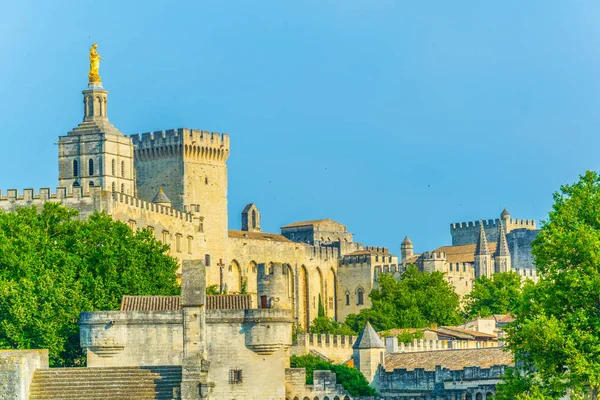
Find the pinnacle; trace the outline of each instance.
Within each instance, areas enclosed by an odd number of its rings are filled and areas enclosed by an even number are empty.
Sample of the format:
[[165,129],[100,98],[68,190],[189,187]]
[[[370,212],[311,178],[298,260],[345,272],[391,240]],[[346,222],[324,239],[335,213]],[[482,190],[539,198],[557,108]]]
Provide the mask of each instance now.
[[353,346],[353,349],[358,349],[381,348],[386,348],[382,341],[369,322],[367,321],[366,325],[360,333],[356,341]]
[[495,254],[495,256],[510,256],[510,253],[503,224],[502,224],[501,220],[499,224],[499,229],[498,242]]
[[486,236],[485,231],[483,227],[483,221],[480,221],[480,228],[479,237],[476,246],[475,255],[488,255],[490,254]]

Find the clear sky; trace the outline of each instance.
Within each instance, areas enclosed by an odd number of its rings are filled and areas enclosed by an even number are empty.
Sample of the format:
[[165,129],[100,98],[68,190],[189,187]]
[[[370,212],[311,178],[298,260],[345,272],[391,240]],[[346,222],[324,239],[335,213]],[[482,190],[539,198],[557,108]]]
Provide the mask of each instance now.
[[87,83],[89,37],[100,45],[102,79],[109,92],[108,114],[111,122],[126,134],[182,127],[230,133],[232,150],[228,163],[230,228],[239,230],[241,210],[247,202],[255,202],[261,211],[263,230],[271,232],[292,221],[330,217],[344,224],[364,244],[388,246],[396,254],[405,235],[410,235],[418,252],[450,243],[449,223],[497,217],[505,206],[515,218],[543,219],[552,205],[552,193],[587,169],[598,169],[600,140],[600,2],[571,0],[437,1],[320,0],[312,1],[16,1],[0,3],[0,189],[57,186],[57,139],[82,121],[82,91]]

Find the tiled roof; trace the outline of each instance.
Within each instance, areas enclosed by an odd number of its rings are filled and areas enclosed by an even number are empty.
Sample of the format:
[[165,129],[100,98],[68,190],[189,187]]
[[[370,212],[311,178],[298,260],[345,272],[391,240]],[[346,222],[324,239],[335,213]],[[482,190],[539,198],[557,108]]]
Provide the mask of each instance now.
[[[469,245],[449,246],[443,246],[438,248],[433,252],[442,252],[446,253],[447,262],[454,263],[461,262],[470,263],[474,263],[474,257],[476,248],[476,244],[467,244]],[[488,243],[489,249],[492,254],[495,252],[497,244],[495,243]]]
[[361,331],[352,348],[355,349],[384,348],[386,348],[382,341],[369,322],[367,322],[365,326],[362,331]]
[[296,222],[280,227],[283,228],[289,228],[307,226],[319,225],[319,224],[330,221],[333,222],[336,222],[330,219],[318,219],[320,220],[316,220],[304,221]]
[[384,251],[368,250],[358,250],[350,253],[344,254],[344,257],[347,256],[370,255],[392,255]]
[[[180,296],[123,296],[121,304],[121,311],[175,311],[181,309],[180,302]],[[251,308],[251,295],[206,295],[206,309],[233,310],[242,310]]]
[[416,263],[416,262],[420,256],[420,254],[414,254],[414,255],[405,260],[404,260],[403,264],[412,264]]
[[453,326],[442,326],[436,330],[442,332],[447,332],[465,335],[471,336],[474,340],[481,339],[493,339],[497,338],[493,335],[477,331],[461,328]]
[[294,243],[282,235],[278,234],[267,233],[261,232],[254,232],[244,231],[230,230],[227,237],[232,238],[246,239],[257,240],[274,241],[281,242]]
[[511,353],[500,348],[483,348],[481,349],[447,350],[427,352],[389,353],[385,359],[385,370],[391,372],[395,369],[402,369],[413,370],[417,368],[422,368],[428,371],[434,371],[437,366],[451,370],[461,370],[467,367],[477,366],[483,368],[489,368],[495,365],[505,365],[514,366],[513,358]]

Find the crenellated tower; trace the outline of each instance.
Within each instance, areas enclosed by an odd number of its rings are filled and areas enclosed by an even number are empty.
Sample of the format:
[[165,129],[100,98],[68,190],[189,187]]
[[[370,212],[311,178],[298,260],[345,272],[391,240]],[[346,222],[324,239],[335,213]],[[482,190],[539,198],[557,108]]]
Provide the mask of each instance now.
[[201,236],[208,253],[205,255],[208,285],[221,283],[221,270],[227,263],[226,244],[228,237],[227,194],[227,167],[226,162],[230,152],[229,135],[186,128],[131,135],[134,147],[137,188],[138,196],[144,200],[151,201],[161,187],[175,209],[192,211],[203,219]]
[[[109,122],[107,114],[108,91],[104,88],[97,72],[99,60],[94,44],[90,50],[90,70],[88,87],[83,92],[84,117],[82,122],[65,136],[60,136],[58,144],[59,156],[59,186],[66,187],[68,192],[80,187],[86,192],[92,187],[99,187],[103,190],[120,192],[130,195],[135,195],[135,184],[133,160],[133,148],[132,141]],[[92,61],[92,53],[96,55],[95,66]],[[95,67],[95,73],[92,72]]]
[[480,223],[480,230],[475,252],[474,259],[475,278],[478,278],[482,276],[486,276],[490,277],[493,272],[491,255],[488,244],[484,228],[482,223]]
[[502,221],[499,226],[498,240],[496,250],[494,256],[495,268],[495,272],[498,273],[507,272],[511,271],[511,257],[505,232],[504,227]]

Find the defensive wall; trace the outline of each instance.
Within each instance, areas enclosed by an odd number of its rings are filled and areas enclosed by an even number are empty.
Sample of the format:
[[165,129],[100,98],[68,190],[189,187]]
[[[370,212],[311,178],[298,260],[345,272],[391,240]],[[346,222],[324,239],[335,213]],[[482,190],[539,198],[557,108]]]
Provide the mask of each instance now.
[[491,348],[495,347],[499,347],[498,341],[487,341],[465,340],[435,340],[415,339],[409,343],[398,342],[397,337],[385,337],[386,352],[391,353],[404,353],[430,351],[454,350],[463,349]]
[[48,368],[48,350],[0,350],[0,399],[28,400],[30,387],[35,370],[41,368]]
[[357,337],[355,336],[320,334],[298,334],[296,342],[292,345],[291,352],[292,355],[304,355],[316,352],[320,355],[324,356],[338,364],[348,361],[352,356],[353,351],[352,347]]
[[336,374],[330,371],[323,371],[315,370],[313,377],[313,384],[306,384],[306,372],[304,368],[287,368],[285,374],[286,400],[298,400],[302,399],[317,400],[350,400],[351,398],[348,392],[343,388],[341,384],[337,384],[336,379]]
[[[452,246],[460,245],[473,244],[477,242],[479,235],[480,225],[483,224],[484,229],[488,243],[491,242],[496,242],[498,238],[500,219],[489,219],[489,220],[452,223],[450,226],[450,231],[452,238]],[[507,219],[503,221],[505,232],[508,233],[515,229],[519,229],[536,230],[536,220],[516,219]]]
[[[215,398],[232,398],[284,398],[285,371],[287,360],[286,353],[291,344],[292,319],[290,310],[278,309],[249,309],[245,310],[206,310],[206,341],[207,357],[210,362],[208,381],[216,383],[212,393]],[[182,311],[154,311],[136,312],[103,311],[80,313],[80,343],[87,355],[88,367],[161,366],[182,365],[183,337]],[[241,371],[242,381],[233,385],[229,382],[232,370]],[[263,376],[270,376],[269,382],[264,381]],[[264,382],[258,386],[254,382]]]

